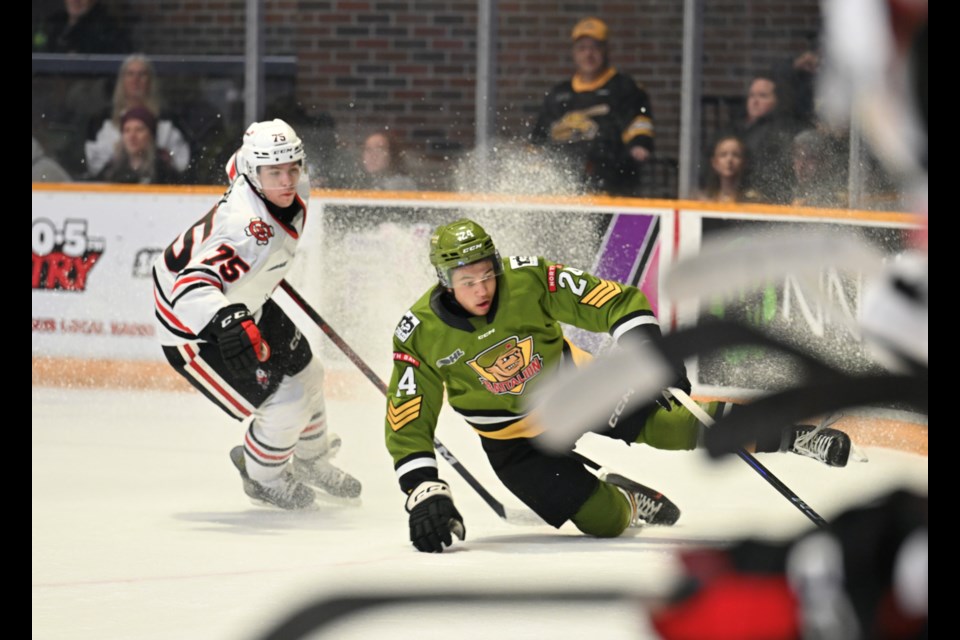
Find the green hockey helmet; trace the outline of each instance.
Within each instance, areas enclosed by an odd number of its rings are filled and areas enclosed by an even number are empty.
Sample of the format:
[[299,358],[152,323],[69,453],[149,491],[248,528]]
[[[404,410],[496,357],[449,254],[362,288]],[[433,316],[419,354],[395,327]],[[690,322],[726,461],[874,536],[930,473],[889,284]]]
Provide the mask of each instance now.
[[437,227],[430,239],[430,262],[435,268],[440,282],[447,287],[452,287],[451,275],[454,269],[492,257],[494,271],[496,275],[502,274],[502,262],[492,239],[480,225],[468,219],[464,218],[454,222]]

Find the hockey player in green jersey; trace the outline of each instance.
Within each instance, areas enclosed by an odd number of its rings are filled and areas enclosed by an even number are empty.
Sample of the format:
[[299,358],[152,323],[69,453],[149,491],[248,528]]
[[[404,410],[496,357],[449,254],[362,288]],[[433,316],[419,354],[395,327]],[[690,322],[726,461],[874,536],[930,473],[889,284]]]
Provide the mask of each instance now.
[[[464,520],[454,505],[450,487],[439,478],[433,438],[445,393],[449,404],[476,431],[494,471],[507,488],[547,523],[558,528],[569,520],[583,533],[598,537],[617,537],[630,526],[673,523],[680,513],[660,511],[638,484],[603,482],[572,457],[547,453],[533,442],[545,430],[528,411],[527,398],[562,367],[573,366],[592,357],[565,338],[561,322],[590,331],[609,333],[615,339],[659,340],[662,334],[648,299],[638,288],[599,278],[581,270],[537,257],[500,257],[491,237],[474,221],[463,219],[438,227],[430,239],[430,259],[440,280],[401,317],[393,338],[393,369],[387,395],[385,438],[402,491],[407,495],[411,543],[422,552],[440,552],[452,543],[452,535],[465,540]],[[697,447],[701,424],[685,407],[665,397],[621,419],[601,435],[669,450],[685,450]],[[816,434],[822,461],[837,467],[846,464],[851,441],[844,433],[828,428]],[[811,427],[789,427],[781,441],[757,450],[804,452],[794,446]],[[682,362],[676,362],[674,387],[689,392],[691,387]],[[701,404],[713,416],[719,415],[721,402]]]

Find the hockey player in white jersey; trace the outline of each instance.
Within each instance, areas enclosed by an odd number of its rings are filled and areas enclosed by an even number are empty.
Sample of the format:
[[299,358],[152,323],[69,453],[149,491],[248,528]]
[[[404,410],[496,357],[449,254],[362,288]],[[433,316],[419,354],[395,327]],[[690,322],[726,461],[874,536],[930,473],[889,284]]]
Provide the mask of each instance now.
[[316,487],[335,497],[357,498],[361,491],[361,482],[329,462],[340,446],[340,439],[327,429],[323,388],[324,370],[300,330],[271,297],[291,265],[306,219],[309,188],[303,143],[287,122],[278,119],[250,124],[244,135],[243,144],[226,166],[231,185],[210,211],[170,243],[153,267],[155,310],[159,338],[168,362],[198,390],[235,419],[248,422],[242,444],[233,448],[229,455],[241,476],[245,492],[253,501],[287,509],[301,509],[314,504]]

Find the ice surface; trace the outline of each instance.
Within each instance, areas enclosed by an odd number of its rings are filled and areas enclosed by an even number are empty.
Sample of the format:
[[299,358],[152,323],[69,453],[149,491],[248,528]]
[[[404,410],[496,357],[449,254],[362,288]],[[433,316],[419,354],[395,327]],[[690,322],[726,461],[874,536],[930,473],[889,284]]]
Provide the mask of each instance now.
[[[371,612],[316,638],[579,638],[650,639],[640,607],[631,600],[556,602],[485,606],[472,601],[472,594],[598,592],[663,595],[679,571],[674,552],[691,545],[722,544],[742,536],[782,537],[813,527],[813,523],[737,457],[715,463],[698,452],[665,452],[621,445],[590,434],[581,441],[580,450],[602,463],[663,491],[683,509],[680,521],[673,527],[649,527],[630,537],[607,540],[586,539],[574,527],[521,526],[502,521],[442,459],[439,464],[466,522],[467,539],[440,555],[419,554],[409,545],[403,500],[382,440],[384,397],[371,384],[352,396],[328,399],[329,425],[344,438],[337,462],[360,478],[365,487],[360,505],[320,504],[313,512],[278,512],[250,505],[227,453],[242,437],[242,428],[197,393],[34,388],[32,394],[32,618],[34,639],[257,640],[300,607],[323,599],[361,593],[463,593],[463,603],[438,603]],[[927,491],[927,457],[887,449],[865,448],[870,461],[835,470],[795,455],[759,454],[757,458],[825,519],[898,485]],[[445,412],[436,436],[509,508],[523,508],[493,476],[472,430]]]

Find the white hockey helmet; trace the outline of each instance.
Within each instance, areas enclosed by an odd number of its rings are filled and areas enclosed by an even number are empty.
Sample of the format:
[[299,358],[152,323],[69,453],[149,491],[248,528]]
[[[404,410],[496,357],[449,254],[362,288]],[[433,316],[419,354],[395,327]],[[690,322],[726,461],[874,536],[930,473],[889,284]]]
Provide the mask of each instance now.
[[262,166],[282,164],[292,162],[300,162],[302,166],[306,167],[304,147],[302,141],[292,127],[280,118],[275,120],[252,123],[245,132],[242,146],[236,157],[238,171],[242,173],[256,190],[263,195],[261,184],[257,169]]

